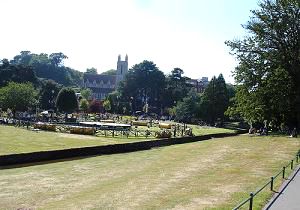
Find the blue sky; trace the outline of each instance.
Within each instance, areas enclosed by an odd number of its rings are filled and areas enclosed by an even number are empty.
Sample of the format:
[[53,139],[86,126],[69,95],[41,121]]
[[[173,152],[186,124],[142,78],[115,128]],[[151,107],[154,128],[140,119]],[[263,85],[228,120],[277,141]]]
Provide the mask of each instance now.
[[223,73],[227,82],[234,82],[230,75],[237,63],[229,53],[229,49],[223,41],[243,37],[245,33],[241,26],[249,20],[250,10],[257,8],[257,0],[71,0],[1,0],[1,8],[0,19],[2,20],[0,38],[1,42],[0,53],[0,58],[6,58],[10,59],[24,49],[36,53],[43,53],[62,52],[70,58],[65,61],[65,65],[84,72],[86,68],[95,67],[100,72],[115,68],[118,54],[122,54],[123,59],[127,52],[129,58],[129,67],[144,60],[151,60],[166,74],[176,67],[182,68],[187,76],[194,78],[209,77]]

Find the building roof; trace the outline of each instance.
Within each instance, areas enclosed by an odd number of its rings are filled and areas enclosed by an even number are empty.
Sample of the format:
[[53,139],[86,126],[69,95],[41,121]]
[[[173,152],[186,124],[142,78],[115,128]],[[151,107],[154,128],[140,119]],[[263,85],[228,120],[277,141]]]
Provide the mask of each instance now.
[[116,83],[116,76],[114,75],[107,75],[95,74],[91,74],[85,73],[83,76],[84,81],[85,81],[89,80],[90,82],[95,81],[97,82],[95,83],[100,83],[102,80],[104,84],[105,83],[111,82],[110,83],[110,84],[115,85]]

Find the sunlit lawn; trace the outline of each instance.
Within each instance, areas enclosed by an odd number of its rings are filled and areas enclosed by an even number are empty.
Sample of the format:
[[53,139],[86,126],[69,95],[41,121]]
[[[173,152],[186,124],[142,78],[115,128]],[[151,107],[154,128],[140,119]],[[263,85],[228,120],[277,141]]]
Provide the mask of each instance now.
[[[87,158],[83,159],[32,166],[20,168],[0,170],[0,203],[1,209],[213,209],[230,209],[247,197],[250,192],[255,190],[263,184],[293,158],[300,146],[300,139],[295,139],[283,137],[251,137],[245,135],[241,136],[170,146],[147,151]],[[268,189],[265,193],[255,198],[255,208],[259,210],[271,195]],[[281,183],[277,180],[277,186]]]
[[[146,138],[141,136],[137,137],[132,136],[128,138],[120,135],[115,137],[112,137],[79,135],[63,133],[48,132],[42,131],[36,132],[24,129],[11,126],[0,126],[0,155],[6,154],[21,153],[40,151],[61,149],[68,148],[73,148],[91,146],[103,145],[123,143],[141,141],[146,141],[155,138],[151,137]],[[226,132],[232,132],[231,130],[215,129],[207,128],[199,129],[198,135],[203,134]],[[145,129],[148,127],[138,127],[138,129]],[[153,128],[157,130],[159,128]]]
[[84,135],[78,135],[65,133],[61,133],[41,131],[37,132],[11,126],[0,126],[0,155],[6,154],[21,153],[52,150],[70,148],[75,148],[82,147],[104,145],[131,142],[137,141],[150,140],[145,138],[128,138],[124,136],[122,137],[100,137]]

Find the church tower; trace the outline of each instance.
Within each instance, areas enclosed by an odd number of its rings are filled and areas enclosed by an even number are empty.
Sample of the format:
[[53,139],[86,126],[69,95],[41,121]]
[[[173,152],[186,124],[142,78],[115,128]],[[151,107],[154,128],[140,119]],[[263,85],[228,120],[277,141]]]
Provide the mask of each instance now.
[[119,84],[119,82],[124,80],[126,73],[127,75],[128,69],[128,55],[125,56],[125,61],[122,61],[121,59],[121,55],[119,55],[118,58],[117,64],[116,81],[116,88]]

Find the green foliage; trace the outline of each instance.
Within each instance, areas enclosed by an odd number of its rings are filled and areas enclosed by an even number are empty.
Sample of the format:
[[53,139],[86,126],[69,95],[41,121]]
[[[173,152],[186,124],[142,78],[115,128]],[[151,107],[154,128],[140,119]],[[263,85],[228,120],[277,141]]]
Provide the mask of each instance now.
[[46,81],[42,81],[41,88],[39,95],[39,99],[40,107],[45,110],[52,109],[54,108],[57,95],[61,88],[60,85],[55,82],[51,80],[44,80]]
[[114,113],[130,114],[132,110],[130,109],[132,108],[130,99],[127,101],[128,100],[123,98],[125,97],[121,97],[120,92],[116,91],[114,91],[108,95],[106,100],[110,101],[111,109],[110,111]]
[[105,100],[103,103],[103,106],[104,108],[107,112],[111,110],[111,105],[109,100]]
[[186,82],[190,79],[188,78],[183,76],[184,72],[182,69],[178,68],[174,68],[171,73],[166,78],[166,87],[164,92],[164,96],[162,98],[163,105],[166,107],[171,107],[178,101],[182,101],[184,97],[186,97],[188,92],[191,90],[191,85]]
[[177,106],[175,108],[175,120],[180,122],[189,123],[195,120],[199,117],[198,113],[199,113],[200,106],[200,102],[201,100],[199,95],[194,91],[190,91],[187,96],[187,97],[184,98],[183,101],[178,102]]
[[121,97],[121,101],[131,102],[133,110],[142,110],[142,109],[146,102],[149,104],[149,108],[156,109],[156,112],[161,106],[161,100],[165,84],[165,76],[152,61],[144,61],[143,62],[135,65],[131,68],[126,76],[125,80],[121,83],[118,90],[119,90]]
[[117,72],[115,69],[111,69],[109,70],[108,70],[104,72],[101,73],[101,75],[116,75],[116,71]]
[[70,113],[78,109],[78,103],[75,92],[73,89],[69,88],[62,88],[58,94],[56,101],[56,106],[58,109],[58,110],[63,112]]
[[86,73],[91,74],[97,74],[97,69],[93,67],[91,68],[87,68]]
[[241,40],[227,41],[226,43],[230,48],[239,61],[239,66],[234,70],[235,80],[240,86],[237,91],[236,104],[230,108],[235,110],[240,113],[242,117],[250,122],[254,122],[264,120],[270,121],[277,125],[281,122],[291,125],[300,124],[300,40],[300,32],[299,28],[300,22],[300,1],[290,0],[283,1],[263,0],[259,5],[259,9],[252,11],[253,15],[248,23],[244,27],[250,35]]
[[82,97],[83,98],[87,100],[89,100],[92,94],[92,93],[91,89],[87,88],[86,89],[82,89],[80,92]]
[[89,107],[89,103],[88,100],[87,100],[84,98],[80,100],[80,109],[85,112],[87,111]]
[[36,103],[36,96],[37,94],[32,84],[30,83],[21,83],[10,82],[7,86],[0,88],[0,107],[1,107],[5,110],[9,108],[15,112],[16,111],[25,111],[33,107]]
[[11,62],[12,64],[17,65],[26,65],[31,66],[37,77],[42,78],[54,80],[56,82],[67,86],[74,85],[80,85],[83,73],[64,66],[63,63],[64,59],[67,59],[67,56],[62,53],[53,53],[49,55],[44,53],[38,54],[34,54],[29,51],[21,51],[21,53],[15,56]]
[[218,120],[224,121],[224,113],[228,107],[229,101],[229,97],[227,87],[224,79],[222,74],[221,74],[217,77],[219,78],[213,77],[212,79],[205,90],[202,96],[201,107],[201,114],[200,114],[202,119],[207,122],[213,124]]
[[30,82],[36,85],[37,85],[37,78],[32,68],[29,66],[24,65],[20,64],[15,64],[9,63],[9,61],[5,59],[2,61],[2,65],[0,65],[0,87],[6,86],[9,82],[13,82],[22,83]]

